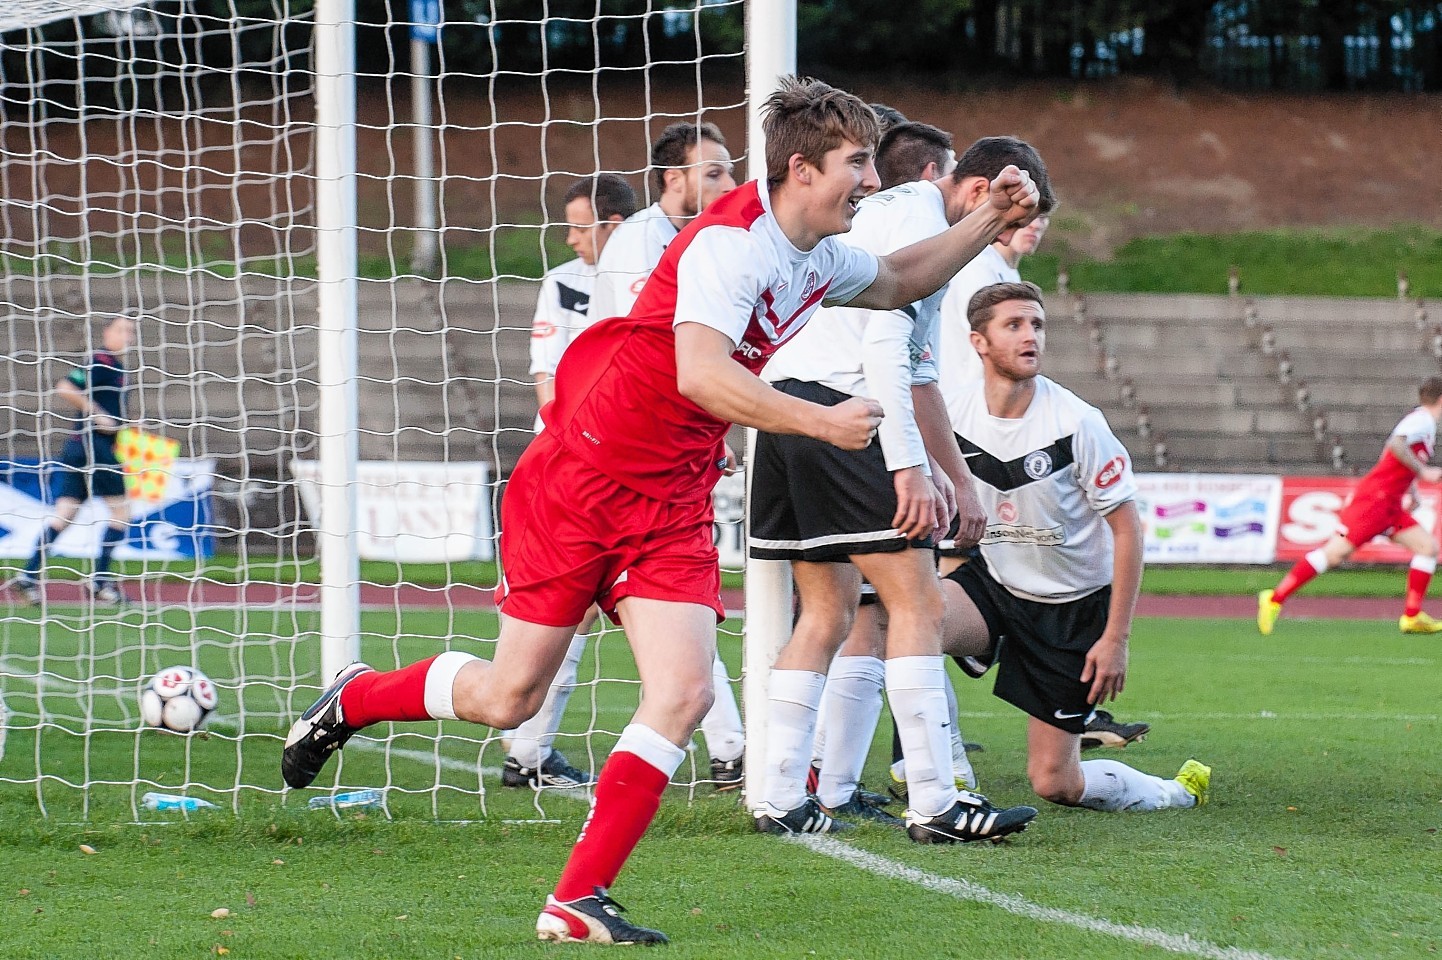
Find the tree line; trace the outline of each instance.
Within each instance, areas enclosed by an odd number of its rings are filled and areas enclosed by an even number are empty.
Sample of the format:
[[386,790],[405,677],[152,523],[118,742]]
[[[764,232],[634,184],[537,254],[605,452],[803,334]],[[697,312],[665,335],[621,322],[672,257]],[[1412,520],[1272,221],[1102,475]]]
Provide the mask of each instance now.
[[[912,0],[799,0],[798,57],[802,72],[897,72],[960,83],[1014,79],[1086,80],[1129,75],[1150,76],[1180,85],[1209,84],[1251,90],[1356,91],[1428,91],[1442,89],[1442,3],[1399,0]],[[165,99],[167,91],[205,71],[274,78],[308,70],[311,0],[156,0],[138,11],[65,20],[0,36],[0,88],[11,105],[39,95],[54,106],[81,99]],[[579,76],[669,61],[685,66],[701,56],[739,69],[745,29],[743,0],[676,0],[670,9],[646,0],[444,0],[439,63],[456,82],[533,78],[542,70]],[[357,0],[357,68],[364,77],[384,77],[407,72],[409,0]]]

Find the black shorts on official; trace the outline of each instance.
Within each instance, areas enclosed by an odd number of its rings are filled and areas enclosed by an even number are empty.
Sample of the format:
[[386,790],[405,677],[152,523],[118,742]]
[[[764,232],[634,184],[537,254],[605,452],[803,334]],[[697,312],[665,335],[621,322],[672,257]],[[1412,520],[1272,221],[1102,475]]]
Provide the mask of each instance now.
[[125,496],[125,490],[123,470],[115,455],[113,436],[96,433],[71,436],[62,449],[59,468],[59,481],[54,492],[57,498],[72,498],[83,502],[93,496],[99,498]]
[[[809,437],[760,433],[751,461],[750,554],[753,558],[821,562],[846,560],[850,555],[897,551],[910,547],[930,548],[930,539],[909,541],[893,528],[897,502],[892,474],[887,469],[879,442],[858,451],[848,451]],[[782,380],[772,386],[788,395],[829,407],[849,399],[848,395],[813,382]]]
[[1104,632],[1108,617],[1111,589],[1108,585],[1079,600],[1052,604],[1017,598],[993,578],[983,559],[965,564],[946,577],[960,585],[976,605],[995,644],[998,670],[994,688],[995,695],[1042,721],[1070,733],[1081,734],[1094,707],[1087,701],[1091,686],[1080,681],[1087,653]]

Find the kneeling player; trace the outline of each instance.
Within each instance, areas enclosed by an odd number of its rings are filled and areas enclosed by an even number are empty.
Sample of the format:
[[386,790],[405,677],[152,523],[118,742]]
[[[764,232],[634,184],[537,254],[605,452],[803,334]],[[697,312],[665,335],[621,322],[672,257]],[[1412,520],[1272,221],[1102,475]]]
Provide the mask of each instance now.
[[995,284],[978,290],[967,307],[972,341],[983,362],[984,379],[950,399],[948,412],[988,520],[979,559],[951,572],[942,583],[946,607],[943,648],[958,659],[994,648],[998,669],[994,693],[1028,713],[1028,774],[1036,794],[1058,804],[1102,810],[1149,810],[1202,805],[1208,797],[1210,768],[1189,759],[1174,780],[1149,775],[1114,760],[1080,760],[1080,739],[1093,709],[1122,692],[1127,672],[1129,631],[1142,573],[1142,531],[1134,500],[1137,491],[1126,453],[1099,411],[1039,373],[1044,344],[1045,316],[1040,289],[1025,282]]

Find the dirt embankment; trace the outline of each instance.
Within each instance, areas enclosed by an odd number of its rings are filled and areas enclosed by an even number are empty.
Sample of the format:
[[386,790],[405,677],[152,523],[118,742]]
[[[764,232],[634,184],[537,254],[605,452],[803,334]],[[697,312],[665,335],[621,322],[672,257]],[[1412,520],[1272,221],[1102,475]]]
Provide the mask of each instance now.
[[[1098,257],[1138,234],[1255,229],[1282,226],[1381,226],[1415,222],[1442,228],[1442,96],[1245,96],[1209,90],[1180,91],[1136,81],[952,93],[911,83],[856,81],[851,89],[951,131],[960,145],[987,134],[1014,133],[1034,142],[1048,161],[1064,205],[1052,232],[1082,253]],[[307,176],[291,172],[306,165],[311,146],[306,133],[276,129],[283,116],[308,121],[311,104],[298,97],[277,108],[249,107],[241,124],[227,124],[223,113],[189,131],[175,118],[119,123],[55,124],[40,132],[6,124],[10,187],[24,195],[34,183],[21,169],[27,149],[43,142],[47,154],[39,162],[50,221],[41,231],[62,239],[85,218],[109,218],[91,228],[125,233],[135,227],[208,219],[223,233],[240,215],[249,246],[291,243],[290,218],[276,210],[311,201]],[[573,177],[603,169],[624,172],[641,188],[650,140],[670,120],[703,115],[721,125],[738,157],[745,149],[744,90],[734,82],[646,87],[632,80],[601,79],[597,87],[572,79],[487,94],[476,84],[445,83],[436,115],[442,126],[438,159],[449,244],[480,240],[494,224],[560,219],[559,196]],[[408,102],[387,102],[383,87],[361,89],[359,147],[362,243],[383,250],[388,227],[409,224],[412,166]],[[86,210],[62,199],[79,188],[83,167],[72,159],[87,153],[94,159],[83,168],[89,190],[117,190],[119,200]],[[206,143],[201,162],[187,162],[182,149],[201,136]],[[230,150],[237,129],[248,143]],[[275,162],[274,176],[255,175]]]

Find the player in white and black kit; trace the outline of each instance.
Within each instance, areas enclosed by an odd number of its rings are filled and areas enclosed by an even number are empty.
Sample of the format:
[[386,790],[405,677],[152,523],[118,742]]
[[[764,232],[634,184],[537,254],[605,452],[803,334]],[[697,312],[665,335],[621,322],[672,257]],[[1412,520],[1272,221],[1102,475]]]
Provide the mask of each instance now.
[[530,373],[535,381],[538,405],[536,429],[542,429],[538,410],[554,399],[554,374],[562,356],[572,341],[600,316],[591,311],[599,258],[622,221],[636,213],[637,199],[629,183],[616,174],[604,173],[574,181],[563,196],[564,213],[568,227],[566,242],[577,256],[551,269],[542,278],[531,330]]
[[[766,786],[756,813],[757,829],[773,833],[820,832],[831,825],[805,790],[820,700],[828,669],[856,614],[863,572],[890,614],[885,664],[874,664],[891,697],[903,745],[910,756],[907,831],[917,841],[993,838],[1023,829],[1037,813],[1029,806],[996,811],[980,796],[961,790],[977,811],[958,832],[939,833],[934,820],[957,796],[946,717],[945,672],[939,653],[939,589],[931,557],[931,537],[959,512],[963,533],[981,534],[978,509],[964,462],[948,429],[930,347],[942,291],[893,312],[831,307],[776,354],[766,374],[781,393],[831,406],[857,396],[876,397],[887,414],[879,429],[879,448],[840,452],[798,437],[761,433],[752,463],[751,556],[792,561],[802,613],[771,674]],[[847,244],[881,256],[946,231],[969,213],[957,179],[905,183],[862,202]],[[822,786],[830,811],[893,820],[861,804],[854,778],[841,788],[822,764]],[[1002,163],[1029,170],[1038,187],[1041,211],[1050,208],[1050,190],[1045,167],[1029,146]],[[867,742],[832,736],[827,753],[845,748],[864,762]]]
[[[885,822],[890,817],[877,809],[890,803],[888,796],[862,790],[859,779],[881,710],[884,681],[885,628],[875,589],[863,581],[858,607],[849,634],[828,669],[812,752],[812,769],[806,786],[831,811]],[[943,184],[956,167],[951,135],[933,126],[909,121],[882,105],[872,104],[885,127],[875,163],[883,191],[920,181]],[[957,788],[974,789],[978,783],[956,720],[958,709],[952,684],[945,684],[954,775]],[[922,420],[932,428],[931,443],[955,446],[943,413],[937,408],[933,416]],[[939,404],[934,374],[913,385],[913,402]],[[905,799],[905,770],[898,739],[895,746],[897,761],[892,772],[894,794]],[[889,123],[882,109],[896,115]]]
[[651,147],[650,174],[659,199],[631,216],[615,230],[597,261],[597,278],[591,306],[593,319],[627,316],[662,254],[681,229],[713,201],[736,187],[732,174],[733,164],[722,133],[714,124],[681,122],[668,125]]
[[1099,411],[1039,373],[1045,341],[1045,313],[1040,289],[1030,283],[991,284],[974,295],[968,307],[972,344],[983,363],[983,380],[947,400],[949,416],[988,519],[980,557],[949,574],[943,584],[947,607],[944,649],[958,657],[992,648],[998,668],[994,694],[1028,713],[1028,775],[1037,794],[1055,803],[1101,810],[1141,810],[1199,806],[1207,800],[1211,768],[1189,759],[1174,780],[1152,776],[1113,760],[1081,760],[1079,740],[1091,711],[1123,690],[1127,673],[1129,632],[1142,573],[1142,527],[1135,505],[1136,488],[1127,454]]
[[[531,333],[531,374],[534,378],[538,404],[536,431],[544,427],[539,413],[554,397],[554,373],[567,348],[595,319],[589,312],[598,258],[618,224],[636,211],[636,196],[630,185],[617,174],[604,173],[572,182],[564,195],[564,212],[568,226],[567,242],[577,257],[553,268],[542,277]],[[588,637],[600,614],[594,605],[580,624],[558,672],[539,711],[519,727],[502,733],[502,741],[507,753],[502,769],[503,787],[578,787],[595,781],[591,773],[575,767],[553,746],[569,697],[575,688],[576,677]]]

